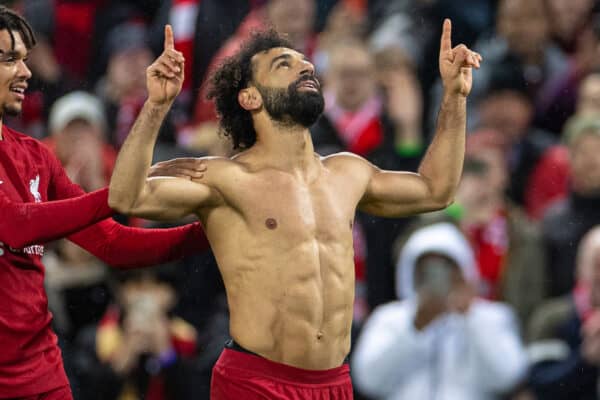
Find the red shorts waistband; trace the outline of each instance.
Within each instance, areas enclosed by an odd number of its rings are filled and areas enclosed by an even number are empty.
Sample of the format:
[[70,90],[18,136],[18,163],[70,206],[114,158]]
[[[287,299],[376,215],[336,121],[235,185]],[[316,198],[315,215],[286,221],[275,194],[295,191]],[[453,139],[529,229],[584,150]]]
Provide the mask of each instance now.
[[295,367],[275,362],[259,356],[225,348],[216,364],[216,367],[241,369],[249,372],[261,374],[275,379],[304,384],[332,384],[349,379],[349,373],[350,369],[347,363],[335,368],[323,370],[309,370]]

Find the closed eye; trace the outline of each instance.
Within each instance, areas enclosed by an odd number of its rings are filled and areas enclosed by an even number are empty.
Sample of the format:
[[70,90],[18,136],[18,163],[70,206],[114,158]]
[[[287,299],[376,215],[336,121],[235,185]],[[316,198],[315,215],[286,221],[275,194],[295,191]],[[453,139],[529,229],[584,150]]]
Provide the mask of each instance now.
[[284,61],[280,62],[277,66],[277,68],[280,68],[284,66],[287,67],[291,66],[290,65],[288,61]]

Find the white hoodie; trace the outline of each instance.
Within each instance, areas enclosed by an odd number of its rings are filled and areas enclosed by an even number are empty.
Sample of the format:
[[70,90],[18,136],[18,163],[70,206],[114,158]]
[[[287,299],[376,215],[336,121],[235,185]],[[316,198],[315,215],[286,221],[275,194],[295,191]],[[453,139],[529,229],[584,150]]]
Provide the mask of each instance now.
[[414,321],[417,305],[413,275],[416,260],[424,253],[433,252],[446,255],[459,265],[465,278],[476,286],[477,272],[472,251],[464,237],[454,225],[447,223],[440,223],[423,228],[412,235],[404,246],[397,267],[397,293],[403,299],[376,308],[366,323],[354,351],[352,362],[352,371],[355,385],[364,393],[379,399],[400,400],[476,400],[495,399],[501,393],[511,389],[525,377],[527,366],[526,354],[521,342],[513,313],[509,307],[500,303],[477,299],[472,303],[466,315],[448,314],[439,317],[420,331],[415,328]]

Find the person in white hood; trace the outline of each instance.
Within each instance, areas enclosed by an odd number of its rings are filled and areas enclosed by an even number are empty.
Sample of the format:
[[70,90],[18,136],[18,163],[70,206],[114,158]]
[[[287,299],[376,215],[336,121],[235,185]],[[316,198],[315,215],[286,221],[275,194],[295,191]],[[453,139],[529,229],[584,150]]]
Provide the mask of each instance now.
[[400,255],[397,266],[397,294],[401,299],[376,308],[365,325],[354,350],[352,368],[355,386],[363,393],[379,399],[460,400],[477,400],[494,399],[513,389],[525,379],[527,371],[526,353],[520,339],[514,314],[508,306],[474,297],[478,278],[472,250],[461,232],[452,223],[440,223],[422,228],[410,236]]

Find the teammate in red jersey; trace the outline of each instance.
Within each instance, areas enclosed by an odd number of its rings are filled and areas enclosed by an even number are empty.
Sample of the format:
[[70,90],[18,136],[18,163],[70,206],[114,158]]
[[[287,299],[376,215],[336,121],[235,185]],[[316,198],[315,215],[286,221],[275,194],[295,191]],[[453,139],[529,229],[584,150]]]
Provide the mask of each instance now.
[[79,187],[71,182],[57,159],[42,143],[2,125],[2,116],[20,113],[31,72],[26,65],[28,52],[36,44],[33,32],[25,20],[9,9],[0,6],[0,399],[61,400],[72,399],[69,383],[65,374],[56,336],[51,329],[51,316],[44,287],[44,268],[41,262],[43,243],[65,236],[109,264],[120,267],[131,267],[157,264],[205,249],[207,245],[200,225],[193,224],[178,228],[161,230],[149,230],[124,227],[109,219],[113,212],[108,206],[106,189],[87,194]]

